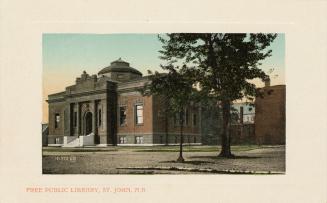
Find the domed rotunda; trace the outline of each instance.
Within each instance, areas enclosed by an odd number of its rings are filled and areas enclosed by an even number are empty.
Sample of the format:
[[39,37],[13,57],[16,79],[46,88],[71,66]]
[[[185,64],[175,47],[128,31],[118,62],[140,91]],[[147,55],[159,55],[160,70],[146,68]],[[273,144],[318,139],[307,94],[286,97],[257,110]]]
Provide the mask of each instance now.
[[98,72],[98,75],[101,76],[105,76],[110,78],[116,81],[123,82],[130,80],[139,79],[137,78],[142,78],[142,73],[136,69],[132,68],[128,62],[124,61],[120,58],[119,59],[112,62],[111,62],[110,66],[104,68]]

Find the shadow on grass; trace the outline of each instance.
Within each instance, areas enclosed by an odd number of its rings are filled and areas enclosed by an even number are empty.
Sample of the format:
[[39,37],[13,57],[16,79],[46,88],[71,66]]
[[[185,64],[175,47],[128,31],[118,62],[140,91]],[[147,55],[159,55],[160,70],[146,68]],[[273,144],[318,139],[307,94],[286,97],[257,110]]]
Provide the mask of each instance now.
[[[187,160],[181,163],[185,164],[198,165],[206,164],[210,164],[214,162],[204,161],[189,161]],[[182,162],[172,161],[164,161],[162,162],[159,163],[180,163]]]
[[235,156],[229,158],[217,156],[193,156],[189,158],[194,159],[192,158],[197,159],[202,159],[200,158],[204,159],[202,158],[209,159],[214,159],[218,160],[223,159],[257,159],[262,158],[264,157],[250,156],[239,156],[235,155]]

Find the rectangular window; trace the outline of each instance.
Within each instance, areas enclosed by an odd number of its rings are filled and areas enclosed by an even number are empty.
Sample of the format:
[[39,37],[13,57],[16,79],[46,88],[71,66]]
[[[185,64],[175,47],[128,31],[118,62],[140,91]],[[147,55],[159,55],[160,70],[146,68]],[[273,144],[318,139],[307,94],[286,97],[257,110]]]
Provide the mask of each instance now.
[[102,120],[102,114],[101,109],[99,109],[98,114],[98,126],[101,126]]
[[58,128],[60,120],[60,116],[57,112],[55,115],[55,128]]
[[60,144],[60,138],[55,138],[55,144]]
[[136,144],[143,144],[143,136],[136,136]]
[[127,138],[125,137],[120,137],[120,144],[124,144],[127,143]]
[[195,114],[193,114],[193,126],[196,126],[197,124],[197,115]]
[[120,110],[120,115],[119,113],[120,117],[120,126],[122,126],[126,125],[126,107],[125,106],[121,106],[119,112]]
[[140,105],[136,105],[136,124],[143,124],[143,106],[142,104]]
[[74,112],[73,117],[73,126],[76,127],[77,125],[77,112]]

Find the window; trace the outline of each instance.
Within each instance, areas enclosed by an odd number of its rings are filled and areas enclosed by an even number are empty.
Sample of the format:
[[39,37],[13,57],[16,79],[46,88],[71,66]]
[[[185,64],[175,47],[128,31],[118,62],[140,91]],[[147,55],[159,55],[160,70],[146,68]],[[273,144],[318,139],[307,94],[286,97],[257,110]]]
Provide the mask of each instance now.
[[60,138],[55,138],[55,144],[60,144]]
[[120,144],[124,144],[127,143],[127,138],[125,137],[120,137]]
[[126,125],[126,107],[125,106],[121,106],[120,109],[120,115],[119,113],[120,117],[120,126],[122,126]]
[[59,128],[58,127],[60,120],[60,116],[57,112],[55,115],[55,128]]
[[143,136],[136,136],[136,144],[143,144]]
[[140,105],[136,105],[136,124],[143,124],[143,106],[142,104]]
[[74,112],[73,117],[73,126],[76,127],[77,125],[77,112]]
[[188,126],[189,115],[189,111],[187,108],[185,111],[185,126]]
[[102,109],[99,109],[98,114],[98,126],[101,126],[102,120],[102,114],[100,113],[102,113],[101,110]]
[[193,126],[196,126],[197,124],[197,115],[195,114],[193,114]]

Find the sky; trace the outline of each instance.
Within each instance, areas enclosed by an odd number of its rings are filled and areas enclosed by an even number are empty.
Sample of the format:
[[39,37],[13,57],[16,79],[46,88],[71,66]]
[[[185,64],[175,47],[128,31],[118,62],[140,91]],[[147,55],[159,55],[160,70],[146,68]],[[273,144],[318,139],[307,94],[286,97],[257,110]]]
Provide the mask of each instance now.
[[[129,62],[131,67],[138,69],[143,75],[147,75],[147,70],[163,72],[159,66],[165,62],[159,59],[159,50],[161,50],[161,43],[158,39],[158,34],[43,34],[42,48],[43,60],[43,118],[42,122],[46,123],[48,120],[48,104],[46,103],[47,95],[65,90],[65,87],[75,83],[75,79],[81,75],[84,70],[91,75],[96,74],[103,68],[109,65],[113,61],[121,57],[125,61]],[[271,78],[271,85],[285,84],[285,34],[278,34],[277,38],[273,42],[270,47],[272,50],[272,56],[264,60],[260,68],[267,72],[271,69],[275,70],[269,74]],[[258,87],[264,85],[260,80],[254,80]]]

